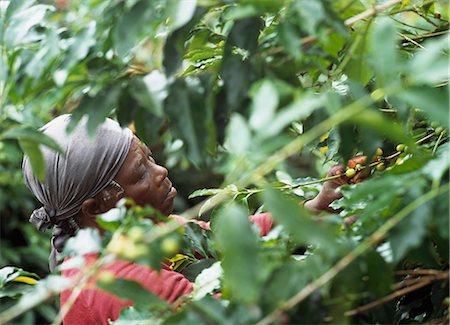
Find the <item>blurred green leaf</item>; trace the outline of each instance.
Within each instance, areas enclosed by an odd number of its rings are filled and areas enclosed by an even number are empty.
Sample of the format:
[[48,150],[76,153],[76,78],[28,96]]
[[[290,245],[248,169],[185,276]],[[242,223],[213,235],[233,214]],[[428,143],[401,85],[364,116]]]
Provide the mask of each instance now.
[[440,181],[445,174],[445,173],[449,171],[450,163],[450,159],[449,155],[448,145],[442,145],[436,152],[436,157],[428,162],[422,169],[425,176],[429,178],[434,181]]
[[410,104],[414,108],[418,108],[424,111],[431,120],[439,122],[442,126],[449,127],[449,100],[448,96],[449,90],[448,86],[437,88],[413,87],[406,89],[398,94],[400,98]]
[[339,246],[334,237],[332,230],[327,223],[320,223],[312,219],[310,214],[304,208],[300,206],[300,202],[297,202],[287,195],[278,190],[268,188],[264,193],[264,197],[268,211],[270,211],[276,221],[283,225],[286,231],[294,237],[296,244],[313,245],[319,246],[321,250],[332,256],[338,252]]
[[120,313],[119,318],[111,323],[114,325],[141,325],[153,317],[155,313],[150,311],[145,308],[140,308],[136,306],[132,306],[130,307],[126,307],[122,309]]
[[409,63],[406,70],[410,82],[419,85],[427,84],[433,86],[443,82],[449,78],[448,65],[449,58],[448,47],[448,37],[444,35],[436,39],[428,41],[423,44],[423,48],[420,48]]
[[[205,13],[207,9],[197,7],[193,17],[189,23],[172,32],[168,37],[164,45],[164,50],[163,65],[165,69],[166,74],[169,76],[173,75],[177,70],[182,62],[184,56],[185,48],[185,42],[186,38],[190,35],[190,32],[193,27],[200,19]],[[203,52],[208,49],[202,49]]]
[[263,267],[259,262],[258,253],[258,241],[256,235],[253,231],[247,214],[244,209],[236,205],[230,205],[223,208],[217,217],[214,224],[213,229],[216,235],[218,245],[223,255],[222,262],[222,266],[224,274],[224,286],[229,293],[233,300],[238,301],[244,304],[250,304],[256,302],[258,298],[260,289],[259,268]]
[[[14,11],[10,21],[6,29],[5,28],[4,40],[5,44],[8,48],[12,48],[25,42],[27,35],[32,28],[41,23],[46,14],[48,10],[53,10],[53,7],[47,5],[41,4],[35,5],[31,7],[25,9],[29,2],[21,2],[25,5],[18,7],[12,6],[8,6],[7,14],[5,15],[7,16]],[[16,9],[22,9],[16,11]],[[11,10],[8,9],[11,7]]]
[[112,85],[112,86],[103,88],[96,94],[93,97],[88,94],[83,97],[79,105],[72,114],[72,117],[68,127],[69,132],[73,130],[78,122],[84,115],[88,115],[87,129],[89,134],[92,136],[96,133],[97,126],[104,122],[105,119],[117,104],[120,93],[120,85]]
[[305,119],[315,111],[324,105],[327,96],[323,94],[319,95],[304,93],[298,93],[297,98],[288,105],[279,110],[279,112],[263,127],[259,128],[257,134],[259,139],[266,139],[274,136],[281,132],[282,130],[293,122],[300,119]]
[[145,289],[142,285],[135,281],[129,280],[122,278],[117,278],[112,281],[114,282],[97,281],[97,286],[102,289],[118,297],[123,300],[128,299],[134,302],[135,306],[139,307],[143,307],[150,308],[153,310],[164,310],[167,306],[167,302],[158,298],[157,296]]
[[42,144],[58,152],[63,153],[63,151],[58,144],[54,139],[31,127],[27,126],[23,126],[19,127],[10,129],[5,132],[0,134],[0,139],[16,139],[20,141],[26,141],[34,144],[35,147],[38,148],[38,144]]
[[[246,96],[251,80],[251,63],[249,59],[257,47],[257,41],[262,23],[262,19],[258,18],[248,18],[235,22],[225,44],[223,61],[220,74],[224,82],[224,86],[226,91],[227,102],[231,111],[239,107]],[[235,50],[240,48],[240,52]],[[247,53],[246,55],[242,53]]]
[[393,21],[388,17],[379,17],[374,23],[374,25],[370,32],[370,38],[371,60],[374,70],[377,74],[375,79],[378,86],[381,87],[390,85],[393,81],[397,80],[397,76],[401,67],[401,63],[398,56],[397,47],[397,30]]
[[251,143],[251,133],[245,120],[240,114],[234,113],[232,115],[226,131],[226,137],[224,145],[230,153],[238,155],[244,155],[247,151]]
[[155,1],[153,4],[144,0],[139,0],[130,10],[125,10],[121,14],[111,30],[111,34],[115,51],[120,58],[125,58],[129,53],[145,36],[149,36],[147,33],[152,30],[152,24],[150,23],[158,13],[158,9],[156,7],[159,1]]
[[11,266],[7,266],[0,269],[0,288],[2,288],[7,284],[12,281],[13,281],[19,277],[30,277],[35,279],[39,279],[39,277],[37,274],[25,271],[23,269],[16,267]]
[[[430,207],[428,203],[426,203],[417,208],[408,216],[401,221],[397,226],[393,228],[390,234],[389,239],[393,252],[394,262],[398,262],[408,251],[409,249],[414,248],[420,245],[427,231],[427,225],[431,215]],[[413,187],[406,197],[411,201],[423,195],[423,192],[416,187]]]
[[[152,78],[147,82],[144,78],[135,78],[131,80],[130,85],[130,93],[137,101],[141,106],[149,110],[153,114],[158,117],[162,117],[162,101],[166,97],[162,94],[165,90],[166,86],[166,81],[158,73],[158,77]],[[149,89],[149,85],[156,88],[155,93],[153,93],[152,89]],[[155,71],[151,73],[156,77]]]
[[249,125],[255,130],[262,128],[269,124],[272,120],[275,114],[279,102],[278,93],[276,88],[269,79],[265,79],[256,85],[251,88],[254,88],[250,91],[250,95],[252,98],[252,112],[249,121]]
[[282,2],[275,1],[269,0],[243,0],[237,5],[226,8],[224,15],[227,20],[238,20],[250,17],[263,15],[269,13],[275,13],[282,7]]
[[214,195],[219,193],[223,191],[223,189],[198,189],[200,190],[196,190],[189,195],[189,199],[197,197]]
[[174,30],[183,26],[190,21],[194,14],[197,4],[197,0],[169,0],[166,5],[168,9],[169,13],[169,25],[172,30]]
[[19,140],[19,144],[24,153],[28,156],[34,173],[39,181],[43,181],[46,173],[45,164],[44,158],[41,151],[36,143],[29,140],[23,139],[25,140]]
[[372,77],[373,73],[370,67],[367,63],[367,50],[368,46],[367,41],[368,29],[370,25],[369,23],[362,28],[357,30],[354,36],[353,42],[350,47],[344,59],[342,65],[345,61],[345,66],[343,68],[343,72],[351,79],[357,81],[363,85],[366,85]]

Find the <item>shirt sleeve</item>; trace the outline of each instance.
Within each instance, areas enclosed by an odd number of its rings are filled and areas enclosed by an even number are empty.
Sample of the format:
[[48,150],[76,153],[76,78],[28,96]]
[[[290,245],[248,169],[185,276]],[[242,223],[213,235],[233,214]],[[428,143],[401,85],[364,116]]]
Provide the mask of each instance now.
[[260,231],[260,235],[261,237],[266,236],[268,232],[272,229],[273,225],[273,219],[270,213],[259,213],[261,214],[257,214],[249,216],[249,220],[258,226]]

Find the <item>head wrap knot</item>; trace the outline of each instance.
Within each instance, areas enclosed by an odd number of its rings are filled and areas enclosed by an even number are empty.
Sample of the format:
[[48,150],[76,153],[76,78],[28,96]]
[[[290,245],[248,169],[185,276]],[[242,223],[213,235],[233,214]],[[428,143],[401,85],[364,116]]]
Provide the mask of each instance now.
[[46,230],[51,228],[54,224],[53,218],[55,217],[56,213],[54,209],[50,209],[47,213],[47,210],[43,207],[40,208],[35,210],[34,210],[32,214],[29,219],[29,223],[30,221],[38,230],[42,232]]

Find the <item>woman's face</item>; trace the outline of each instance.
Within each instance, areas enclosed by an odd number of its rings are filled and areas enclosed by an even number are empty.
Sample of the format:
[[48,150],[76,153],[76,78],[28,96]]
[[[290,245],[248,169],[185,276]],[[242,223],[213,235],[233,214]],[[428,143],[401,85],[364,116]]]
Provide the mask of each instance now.
[[165,215],[169,215],[173,209],[173,202],[177,192],[168,178],[168,173],[167,169],[157,164],[151,156],[151,151],[144,145],[134,138],[127,156],[115,179],[123,188],[124,192],[123,196],[129,198],[133,199],[136,204],[142,206],[148,205],[158,210]]

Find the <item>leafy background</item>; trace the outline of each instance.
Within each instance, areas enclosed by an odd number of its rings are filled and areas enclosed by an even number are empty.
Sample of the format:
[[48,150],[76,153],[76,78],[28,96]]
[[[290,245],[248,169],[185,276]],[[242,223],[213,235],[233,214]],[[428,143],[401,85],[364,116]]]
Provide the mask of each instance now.
[[[39,145],[58,147],[36,129],[56,115],[72,111],[76,121],[87,114],[91,133],[106,116],[116,117],[122,125],[129,126],[151,147],[157,161],[167,167],[179,193],[175,211],[189,218],[194,217],[212,221],[212,234],[192,224],[176,232],[174,223],[164,231],[143,218],[146,211],[138,207],[122,212],[120,221],[102,223],[111,232],[102,240],[92,232],[82,233],[105,256],[114,255],[158,268],[163,257],[169,258],[174,268],[196,283],[196,291],[176,313],[156,298],[140,290],[136,284],[99,277],[98,286],[136,302],[135,307],[124,310],[118,324],[135,320],[171,323],[265,324],[273,320],[283,323],[416,323],[448,321],[448,114],[448,3],[444,1],[297,0],[283,1],[261,0],[162,0],[50,1],[18,0],[0,2],[0,156],[1,266],[16,266],[0,270],[2,322],[19,315],[13,322],[59,322],[55,288],[64,286],[57,275],[48,276],[49,235],[39,234],[27,221],[30,212],[38,205],[24,185],[20,168],[23,151],[30,155],[36,175],[45,177]],[[341,213],[312,215],[298,206],[318,193],[329,166],[344,162],[359,152],[374,158],[378,147],[383,149],[382,158],[370,166],[372,177],[364,183],[343,187],[344,198],[334,203]],[[251,213],[271,211],[278,227],[262,239],[247,218]],[[386,171],[374,171],[379,161],[385,163]],[[395,150],[399,142],[408,147],[405,153]],[[75,254],[78,248],[68,247],[68,254]],[[210,296],[220,290],[221,298]]]

